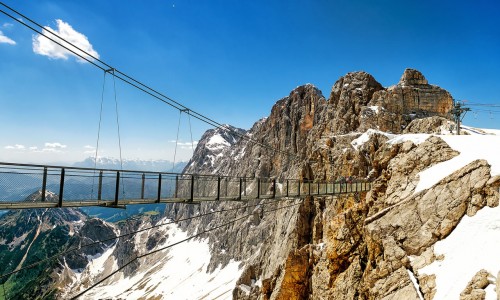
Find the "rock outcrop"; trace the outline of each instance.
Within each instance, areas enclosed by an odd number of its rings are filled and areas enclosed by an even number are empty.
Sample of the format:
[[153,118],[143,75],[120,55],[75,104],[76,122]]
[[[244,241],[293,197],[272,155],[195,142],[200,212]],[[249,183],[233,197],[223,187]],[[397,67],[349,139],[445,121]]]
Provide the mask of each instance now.
[[403,131],[404,134],[415,133],[442,134],[443,133],[452,133],[452,128],[454,128],[454,123],[447,119],[442,117],[436,116],[432,116],[434,117],[430,117],[422,119],[414,119]]
[[[375,128],[385,131],[396,133],[402,132],[412,120],[432,116],[447,116],[453,105],[453,100],[450,94],[445,90],[441,88],[427,83],[427,81],[420,72],[412,69],[406,69],[398,84],[382,90],[377,91],[373,96],[368,107],[361,112],[364,120],[362,129]],[[374,110],[375,107],[375,113],[369,112]]]
[[[238,224],[238,231],[228,230],[211,237],[212,254],[211,268],[226,263],[232,258],[244,261],[244,271],[233,294],[234,299],[408,299],[431,298],[436,285],[432,276],[418,275],[419,268],[436,260],[432,245],[450,234],[465,214],[474,215],[481,207],[498,205],[498,180],[490,177],[488,164],[484,161],[476,161],[447,177],[430,189],[415,193],[421,171],[459,155],[440,138],[432,137],[420,144],[410,142],[387,144],[388,140],[395,136],[388,133],[443,133],[449,124],[445,117],[452,104],[452,98],[448,92],[436,86],[430,85],[421,73],[408,68],[397,85],[387,88],[382,87],[372,76],[364,72],[349,73],[334,84],[329,100],[325,100],[320,91],[311,85],[301,86],[276,103],[269,118],[260,120],[245,134],[262,144],[256,144],[242,138],[222,153],[217,171],[227,175],[328,180],[343,176],[367,177],[374,180],[372,192],[337,198],[307,198],[294,209],[278,212],[266,212],[264,202],[259,203],[251,218]],[[197,207],[172,206],[168,216],[191,215],[224,208],[234,208],[234,204],[204,203]],[[194,232],[199,228],[220,224],[221,220],[208,218],[201,221],[193,221],[183,226],[186,230]],[[262,145],[281,150],[273,151]],[[288,151],[292,156],[285,155],[281,151]]]
[[[334,85],[328,100],[311,84],[298,87],[273,106],[270,116],[259,121],[248,131],[220,128],[206,132],[197,147],[195,154],[185,169],[185,173],[201,173],[253,177],[297,178],[303,180],[333,180],[340,176],[353,176],[374,181],[371,192],[331,197],[307,197],[301,200],[293,199],[282,200],[258,199],[245,203],[216,201],[196,205],[176,204],[167,206],[166,217],[175,220],[202,214],[206,216],[179,222],[179,226],[189,234],[197,234],[208,228],[221,228],[204,234],[210,245],[211,261],[203,271],[211,272],[228,265],[234,260],[241,262],[242,273],[232,294],[235,299],[431,299],[436,292],[436,280],[434,275],[419,274],[419,270],[437,260],[434,250],[435,243],[448,237],[465,215],[473,216],[485,206],[498,206],[500,177],[491,177],[491,168],[485,160],[477,160],[452,173],[428,189],[417,190],[421,171],[460,155],[435,135],[422,142],[393,142],[396,133],[441,133],[449,124],[445,117],[452,104],[451,95],[443,89],[429,84],[420,72],[407,68],[398,84],[385,89],[367,72],[353,72],[341,77]],[[104,247],[116,246],[113,252],[119,266],[139,253],[139,249],[151,249],[168,239],[160,234],[139,234],[134,241],[124,239]],[[485,275],[480,272],[463,291],[462,298],[482,297],[485,287]],[[133,265],[123,275],[128,276],[142,268]],[[144,224],[131,222],[128,226],[131,230],[139,228]],[[108,235],[117,234],[108,229]]]

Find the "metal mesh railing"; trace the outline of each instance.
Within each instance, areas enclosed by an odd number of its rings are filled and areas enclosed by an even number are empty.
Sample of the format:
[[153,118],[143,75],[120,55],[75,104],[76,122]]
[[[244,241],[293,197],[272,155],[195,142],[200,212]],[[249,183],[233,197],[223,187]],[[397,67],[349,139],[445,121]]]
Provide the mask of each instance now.
[[120,205],[132,203],[175,202],[188,202],[208,200],[244,200],[262,198],[298,197],[309,195],[324,195],[346,193],[354,193],[368,191],[371,187],[371,183],[362,181],[346,182],[327,182],[290,179],[278,181],[274,178],[263,178],[233,177],[213,175],[181,174],[175,173],[101,169],[35,165],[6,163],[0,163],[0,209],[12,207],[36,207],[102,205]]

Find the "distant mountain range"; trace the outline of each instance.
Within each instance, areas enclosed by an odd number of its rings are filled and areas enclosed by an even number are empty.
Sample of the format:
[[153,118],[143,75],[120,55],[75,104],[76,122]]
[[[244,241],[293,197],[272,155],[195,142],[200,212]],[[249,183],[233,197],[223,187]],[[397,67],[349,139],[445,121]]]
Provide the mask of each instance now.
[[[174,168],[172,168],[173,162],[166,160],[151,160],[129,159],[125,159],[122,161],[123,165],[123,169],[128,170],[154,171],[157,172],[168,172],[181,173],[188,162],[176,162]],[[93,157],[89,157],[82,161],[74,163],[73,166],[78,167],[83,167],[92,168],[96,165],[97,168],[120,169],[122,168],[121,164],[119,159],[115,158],[107,157],[97,157],[97,164],[95,164],[95,158]]]

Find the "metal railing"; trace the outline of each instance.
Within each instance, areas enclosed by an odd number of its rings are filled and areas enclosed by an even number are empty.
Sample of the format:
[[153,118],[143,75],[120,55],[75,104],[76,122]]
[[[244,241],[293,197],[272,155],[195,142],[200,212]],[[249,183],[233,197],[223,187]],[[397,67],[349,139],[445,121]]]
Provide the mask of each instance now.
[[363,192],[368,191],[371,187],[371,183],[366,181],[344,182],[327,182],[290,179],[279,181],[273,178],[235,177],[215,175],[188,174],[127,170],[102,169],[9,163],[0,162],[0,209],[36,208],[91,206],[101,206],[120,207],[128,204],[184,202],[189,203],[197,203],[201,201],[236,200],[245,200],[267,198],[299,197],[310,195],[328,195]]

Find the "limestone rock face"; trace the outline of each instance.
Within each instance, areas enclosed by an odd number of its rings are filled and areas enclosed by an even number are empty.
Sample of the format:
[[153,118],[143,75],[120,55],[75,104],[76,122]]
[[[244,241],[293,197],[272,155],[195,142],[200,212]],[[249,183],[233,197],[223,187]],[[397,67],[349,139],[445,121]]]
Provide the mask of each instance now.
[[460,154],[453,150],[441,139],[437,137],[432,137],[416,147],[410,140],[404,143],[393,145],[385,144],[376,154],[373,172],[379,176],[374,182],[372,191],[369,195],[369,201],[373,201],[373,205],[370,211],[372,214],[387,207],[395,204],[412,196],[419,181],[417,174],[427,168],[441,162],[446,161]]
[[373,76],[365,72],[353,72],[341,77],[334,85],[331,92],[329,102],[333,111],[332,120],[331,131],[340,134],[345,134],[357,130],[360,122],[359,117],[362,107],[368,105],[374,93],[383,89],[380,83],[377,82]]
[[450,130],[452,123],[451,121],[445,118],[437,116],[432,116],[434,117],[430,117],[422,119],[416,119],[411,122],[403,131],[404,134],[413,133],[419,133],[440,134],[443,132],[450,132]]
[[484,289],[491,283],[488,277],[494,277],[485,270],[483,269],[476,273],[469,283],[460,296],[460,300],[466,300],[485,299],[486,293]]
[[[221,152],[215,168],[206,168],[199,164],[199,171],[223,175],[332,180],[342,175],[374,179],[371,192],[339,197],[309,197],[300,202],[269,203],[265,200],[255,200],[254,206],[239,208],[237,203],[215,202],[192,206],[178,204],[170,206],[167,215],[172,218],[186,217],[215,210],[230,209],[234,211],[185,222],[180,226],[192,233],[220,224],[247,213],[251,215],[228,228],[209,235],[212,256],[208,271],[227,264],[232,258],[242,262],[243,272],[233,293],[233,299],[419,299],[432,299],[436,286],[434,276],[418,275],[418,269],[435,261],[433,245],[450,234],[465,214],[472,216],[483,207],[498,205],[500,177],[490,177],[490,166],[484,161],[478,160],[455,172],[427,190],[416,192],[420,171],[459,155],[437,136],[417,145],[411,142],[387,144],[393,133],[440,132],[447,124],[447,119],[438,116],[446,114],[453,103],[448,91],[429,84],[419,71],[407,69],[398,84],[385,89],[370,75],[364,72],[349,73],[336,81],[327,102],[318,89],[311,85],[300,86],[273,106],[270,116],[257,122],[245,135],[257,143],[244,139],[238,139]],[[195,161],[191,161],[186,170],[190,170]],[[280,210],[288,204],[293,207]],[[274,151],[264,145],[279,149]]]
[[408,68],[404,71],[404,72],[399,82],[399,85],[404,86],[408,85],[412,86],[419,85],[428,85],[428,82],[420,71],[414,69]]
[[414,119],[437,115],[440,116],[446,116],[453,106],[453,100],[450,94],[445,90],[436,86],[427,84],[427,81],[420,72],[407,69],[402,77],[400,82],[396,85],[380,91],[374,94],[372,99],[370,105],[376,107],[381,107],[377,116],[377,125],[381,130],[399,133]]

